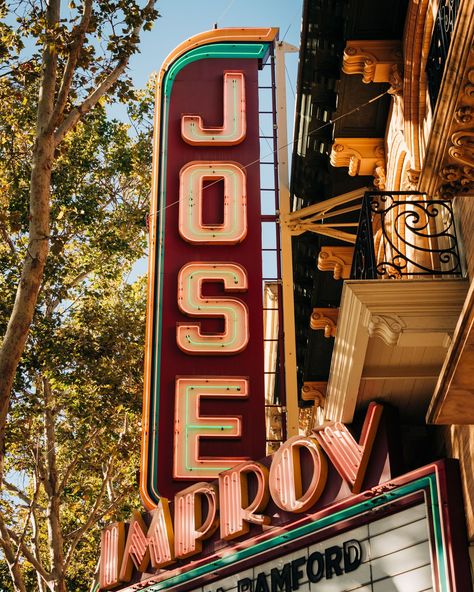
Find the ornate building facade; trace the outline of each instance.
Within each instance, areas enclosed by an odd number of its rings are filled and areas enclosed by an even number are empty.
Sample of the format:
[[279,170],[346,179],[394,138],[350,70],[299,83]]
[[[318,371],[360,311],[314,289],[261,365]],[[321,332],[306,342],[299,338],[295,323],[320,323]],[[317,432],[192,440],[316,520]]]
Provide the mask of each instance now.
[[[304,4],[292,186],[294,209],[289,230],[294,234],[296,297],[301,303],[297,326],[301,405],[313,405],[312,427],[318,429],[330,421],[349,422],[374,399],[396,407],[403,425],[401,443],[408,469],[445,456],[459,459],[464,497],[465,516],[472,564],[474,539],[474,260],[474,6],[470,0],[414,0],[384,3],[383,9],[371,2],[306,0]],[[332,296],[320,305],[321,286],[330,283]],[[311,262],[310,271],[302,269],[298,257],[303,253]],[[326,213],[316,221],[315,211]],[[349,185],[339,176],[342,170]]]

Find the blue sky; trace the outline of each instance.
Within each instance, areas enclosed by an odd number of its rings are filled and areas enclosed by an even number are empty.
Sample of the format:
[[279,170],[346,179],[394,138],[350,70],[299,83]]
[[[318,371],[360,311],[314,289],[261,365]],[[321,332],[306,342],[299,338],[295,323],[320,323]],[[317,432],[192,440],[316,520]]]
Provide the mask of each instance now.
[[[151,73],[159,71],[164,60],[173,49],[193,35],[212,29],[217,22],[218,27],[278,27],[280,31],[280,39],[299,48],[302,11],[302,0],[158,0],[157,5],[160,14],[151,31],[141,33],[140,52],[132,56],[129,69],[134,85],[139,88],[144,87]],[[292,140],[298,57],[298,53],[288,53],[285,59],[287,79],[288,138]],[[126,116],[120,105],[110,109],[110,113],[126,120]]]
[[[188,38],[201,32],[212,29],[215,23],[220,27],[255,27],[262,26],[280,27],[280,38],[299,47],[302,6],[302,0],[158,0],[157,7],[161,16],[155,23],[151,32],[142,34],[142,40],[140,46],[141,52],[132,58],[130,68],[133,80],[136,86],[143,86],[151,73],[159,70],[164,59],[175,47]],[[297,56],[290,56],[288,60],[288,72],[295,80],[297,65]]]

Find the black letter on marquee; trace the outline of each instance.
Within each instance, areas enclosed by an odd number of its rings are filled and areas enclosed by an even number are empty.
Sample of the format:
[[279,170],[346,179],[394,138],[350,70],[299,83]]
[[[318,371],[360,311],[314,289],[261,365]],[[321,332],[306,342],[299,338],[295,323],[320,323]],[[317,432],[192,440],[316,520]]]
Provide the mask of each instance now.
[[338,546],[332,546],[325,550],[326,574],[326,579],[331,579],[334,572],[337,576],[342,575],[343,571],[340,565],[342,558],[342,549]]
[[265,574],[264,572],[260,572],[257,577],[255,588],[255,592],[270,592],[269,589]]
[[244,578],[240,580],[238,580],[238,592],[253,592],[253,588],[252,581],[250,578]]
[[[316,583],[320,581],[324,574],[324,559],[323,555],[319,552],[313,552],[308,559],[306,571],[307,571],[308,578],[312,583]],[[317,572],[314,571],[314,565],[315,561],[317,564]]]
[[277,568],[271,568],[271,592],[284,592],[290,592],[291,590],[290,563],[285,563],[281,571]]
[[350,540],[343,543],[344,555],[344,571],[347,573],[353,571],[359,567],[362,561],[362,549],[360,543],[356,540]]
[[301,557],[291,562],[292,584],[292,590],[298,590],[300,585],[299,582],[303,576],[303,572],[299,568],[306,563],[306,557]]

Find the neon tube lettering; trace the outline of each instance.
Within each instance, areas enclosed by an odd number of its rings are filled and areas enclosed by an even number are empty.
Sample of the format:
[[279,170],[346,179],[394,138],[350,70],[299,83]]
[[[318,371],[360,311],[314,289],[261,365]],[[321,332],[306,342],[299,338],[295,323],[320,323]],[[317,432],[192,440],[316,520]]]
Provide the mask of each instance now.
[[120,580],[126,582],[131,580],[134,565],[138,571],[143,571],[148,564],[150,558],[148,545],[148,541],[146,535],[147,529],[140,512],[134,509],[132,521],[129,526],[120,572]]
[[123,522],[119,522],[106,527],[101,534],[101,548],[100,567],[99,580],[101,589],[107,590],[116,587],[120,582],[120,565],[124,550],[125,530],[125,526]]
[[152,514],[152,520],[148,529],[147,538],[150,550],[150,557],[152,568],[162,568],[170,565],[175,562],[174,553],[174,538],[173,527],[169,507],[169,501],[165,498],[161,498],[158,505]]
[[371,403],[368,408],[363,426],[359,445],[354,439],[348,429],[340,422],[336,422],[323,428],[316,432],[315,437],[334,465],[342,478],[351,486],[352,493],[360,493],[368,463],[377,432],[383,408],[380,404]]
[[[211,483],[199,482],[179,492],[175,497],[175,557],[182,559],[201,552],[203,540],[213,535],[218,526],[218,518],[217,514],[218,504],[218,496],[217,487]],[[205,496],[208,509],[206,518],[202,519],[203,500]]]
[[[219,475],[220,515],[220,537],[225,540],[230,540],[248,532],[250,523],[261,525],[270,524],[270,518],[258,513],[266,507],[269,500],[268,477],[268,469],[258,462],[250,461],[241,464]],[[249,504],[248,483],[248,477],[251,472],[257,477],[257,491],[253,500]]]
[[247,290],[248,283],[246,270],[240,265],[233,263],[204,263],[192,262],[183,266],[178,275],[178,306],[182,312],[192,317],[223,317],[225,325],[224,332],[216,334],[202,334],[200,328],[200,323],[193,324],[177,323],[176,334],[177,345],[183,351],[189,354],[197,354],[204,355],[215,354],[222,355],[239,353],[246,348],[249,338],[248,311],[246,304],[239,300],[230,298],[215,298],[202,296],[202,286],[205,281],[223,282],[225,291],[230,292],[242,292]]
[[178,377],[176,381],[175,394],[175,426],[173,476],[177,478],[216,478],[220,472],[227,470],[244,460],[243,458],[229,458],[222,456],[216,459],[209,458],[203,459],[199,457],[199,441],[201,437],[223,438],[232,437],[242,437],[241,417],[200,416],[200,402],[201,398],[238,399],[248,398],[248,380],[243,378],[222,377],[216,378]]
[[246,138],[246,116],[245,83],[244,73],[236,72],[224,72],[223,102],[223,126],[206,128],[205,129],[201,115],[183,115],[181,121],[181,135],[185,142],[192,145],[206,145],[229,146],[239,144]]
[[[326,460],[316,440],[310,437],[294,436],[286,441],[274,455],[270,470],[269,483],[271,496],[277,506],[284,510],[297,513],[305,511],[317,501],[323,492],[326,483],[328,470]],[[302,478],[300,462],[300,448],[305,448],[310,454],[313,464],[312,479],[305,492],[302,491]]]
[[[193,244],[213,244],[218,245],[239,243],[244,239],[247,233],[247,211],[246,178],[245,172],[238,164],[229,162],[191,162],[184,166],[180,172],[179,209],[179,234],[186,241]],[[217,181],[222,179],[224,183],[224,219],[222,224],[203,224],[203,204],[204,200],[203,191],[205,181]]]

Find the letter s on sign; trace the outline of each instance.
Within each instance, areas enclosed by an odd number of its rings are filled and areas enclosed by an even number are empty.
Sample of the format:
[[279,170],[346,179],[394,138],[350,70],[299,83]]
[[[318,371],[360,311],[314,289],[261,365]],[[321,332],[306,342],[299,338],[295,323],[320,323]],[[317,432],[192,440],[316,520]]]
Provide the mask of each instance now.
[[246,270],[238,264],[221,262],[209,263],[192,262],[183,266],[178,275],[178,305],[181,311],[192,317],[223,317],[225,326],[224,332],[215,334],[203,334],[200,329],[200,324],[177,323],[176,334],[177,345],[184,353],[203,355],[215,354],[222,355],[239,353],[245,349],[249,340],[248,310],[246,304],[237,299],[218,297],[206,297],[202,295],[202,286],[205,281],[223,282],[225,291],[240,292],[246,291],[248,286]]

